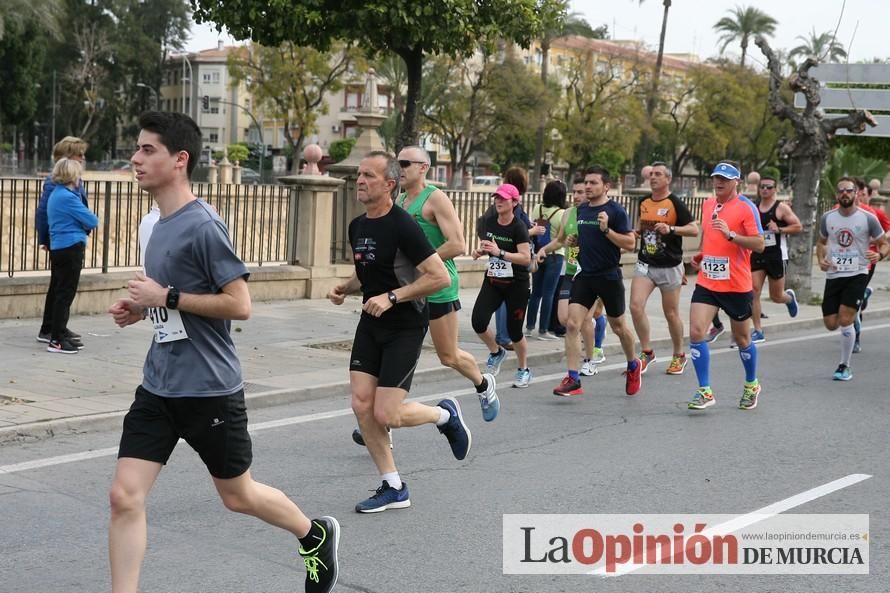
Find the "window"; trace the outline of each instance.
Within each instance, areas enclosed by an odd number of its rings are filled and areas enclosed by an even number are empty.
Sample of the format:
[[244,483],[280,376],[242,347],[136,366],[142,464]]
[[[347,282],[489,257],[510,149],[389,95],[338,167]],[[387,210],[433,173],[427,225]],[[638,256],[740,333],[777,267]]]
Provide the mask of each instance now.
[[218,104],[214,105],[211,105],[209,109],[209,113],[214,114],[218,114],[219,112],[219,108]]
[[206,72],[202,74],[202,82],[208,84],[211,82],[211,74],[208,72]]
[[215,72],[211,72],[211,79],[212,83],[218,84],[220,81],[220,72],[218,71],[213,71]]
[[218,141],[218,133],[216,132],[213,132],[209,133],[209,142],[213,143],[217,143]]
[[356,92],[347,92],[346,97],[346,111],[354,111],[358,110],[361,105],[361,97],[360,93]]
[[609,72],[609,64],[605,61],[598,61],[596,65],[596,72],[599,76],[605,74]]

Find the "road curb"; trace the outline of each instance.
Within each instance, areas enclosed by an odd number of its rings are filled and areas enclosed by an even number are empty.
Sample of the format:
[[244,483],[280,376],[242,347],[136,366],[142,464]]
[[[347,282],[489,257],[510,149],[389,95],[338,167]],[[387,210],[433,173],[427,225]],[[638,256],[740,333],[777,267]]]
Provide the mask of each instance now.
[[[15,442],[35,441],[63,435],[119,428],[126,410],[77,416],[0,428],[0,445]],[[344,397],[350,394],[348,381],[339,381],[320,385],[280,389],[251,393],[248,386],[246,397],[249,409],[258,409],[331,397]],[[774,322],[764,328],[767,339],[778,334],[784,334],[794,331],[823,328],[822,318]],[[560,348],[551,352],[528,353],[529,367],[558,363],[566,357],[561,342],[553,342],[554,346]],[[416,370],[415,377],[432,382],[455,377],[455,370],[445,367]],[[890,318],[890,307],[869,309],[865,315],[866,324],[872,320]],[[651,341],[653,349],[658,350],[671,347],[670,337]],[[620,344],[613,344],[603,348],[608,356],[621,356]],[[715,347],[722,347],[723,338]]]

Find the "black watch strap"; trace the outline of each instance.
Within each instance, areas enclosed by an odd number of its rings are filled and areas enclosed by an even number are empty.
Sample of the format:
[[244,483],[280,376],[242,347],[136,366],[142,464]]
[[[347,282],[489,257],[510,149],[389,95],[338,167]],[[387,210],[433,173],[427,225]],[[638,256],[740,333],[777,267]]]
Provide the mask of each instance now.
[[397,297],[393,291],[389,291],[387,294],[389,300],[392,305],[396,305],[398,301]]
[[180,295],[180,291],[176,288],[172,286],[168,286],[168,291],[166,299],[166,308],[174,310],[178,308]]

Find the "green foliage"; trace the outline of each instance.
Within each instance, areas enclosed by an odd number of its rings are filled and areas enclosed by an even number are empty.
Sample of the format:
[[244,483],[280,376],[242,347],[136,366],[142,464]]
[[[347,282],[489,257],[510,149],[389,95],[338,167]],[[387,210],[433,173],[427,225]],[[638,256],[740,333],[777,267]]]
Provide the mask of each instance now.
[[29,27],[38,26],[41,31],[56,39],[60,37],[60,18],[64,12],[62,0],[3,0],[0,4],[0,42],[8,34],[20,34]]
[[788,57],[790,62],[798,58],[814,57],[821,62],[838,62],[847,59],[847,54],[842,43],[838,41],[832,31],[827,31],[817,35],[814,27],[809,36],[810,37],[799,36],[796,38],[803,43],[790,50]]
[[275,47],[267,47],[256,44],[229,55],[228,66],[233,83],[245,82],[248,90],[267,114],[283,122],[284,135],[294,155],[301,152],[305,138],[316,131],[318,117],[327,113],[328,105],[326,95],[337,92],[348,82],[360,83],[359,73],[353,72],[353,66],[360,57],[356,49],[337,43],[330,52],[297,46],[289,41]]
[[247,146],[242,143],[231,144],[227,147],[229,160],[233,162],[243,162],[247,160],[249,155],[249,150]]
[[38,100],[38,90],[33,81],[38,80],[43,65],[45,40],[37,23],[29,22],[19,28],[8,24],[6,32],[0,40],[0,78],[3,90],[0,94],[0,126],[15,124],[23,124],[31,119],[37,110]]
[[740,43],[742,49],[740,65],[744,67],[749,40],[759,35],[766,37],[773,34],[778,21],[764,12],[754,7],[743,7],[737,6],[730,12],[732,16],[720,19],[714,26],[715,31],[722,34],[718,40],[721,54],[725,51],[728,45],[736,41]]
[[346,138],[337,140],[331,143],[329,149],[329,155],[335,162],[339,162],[347,158],[351,152],[356,142],[356,138]]
[[827,206],[833,203],[835,199],[837,182],[840,177],[847,176],[863,178],[867,181],[873,178],[884,179],[887,173],[888,168],[886,160],[869,158],[861,155],[853,146],[841,145],[833,148],[831,157],[823,169],[820,184],[820,195],[823,205]]

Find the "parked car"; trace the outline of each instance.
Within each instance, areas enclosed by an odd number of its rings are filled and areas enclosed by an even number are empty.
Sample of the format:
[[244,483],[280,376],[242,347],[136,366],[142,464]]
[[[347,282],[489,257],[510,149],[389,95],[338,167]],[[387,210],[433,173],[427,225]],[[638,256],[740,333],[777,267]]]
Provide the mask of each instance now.
[[246,167],[242,167],[241,172],[241,183],[244,184],[254,184],[254,185],[263,183],[261,175],[256,171],[250,168]]
[[473,178],[473,185],[480,185],[495,186],[500,185],[502,179],[498,176],[477,176]]

